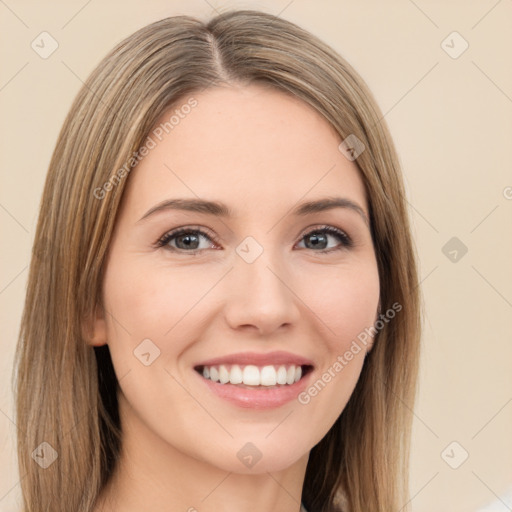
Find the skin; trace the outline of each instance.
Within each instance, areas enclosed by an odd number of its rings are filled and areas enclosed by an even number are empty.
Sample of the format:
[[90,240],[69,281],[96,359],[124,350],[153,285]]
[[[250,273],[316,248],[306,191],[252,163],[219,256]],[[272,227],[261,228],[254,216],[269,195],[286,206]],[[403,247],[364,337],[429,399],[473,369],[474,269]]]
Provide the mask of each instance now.
[[[202,360],[243,351],[264,352],[283,350],[309,358],[315,364],[311,384],[348,349],[357,335],[375,322],[379,297],[379,276],[369,227],[357,212],[343,207],[298,217],[288,213],[297,203],[335,195],[353,200],[369,215],[365,189],[357,167],[337,149],[342,139],[322,116],[299,99],[259,85],[214,88],[194,95],[199,103],[131,172],[109,251],[103,283],[103,308],[98,307],[90,345],[108,344],[120,386],[119,405],[124,437],[121,459],[110,485],[102,492],[96,511],[122,510],[126,512],[164,510],[211,512],[255,511],[298,512],[309,451],[323,438],[344,408],[358,380],[366,351],[362,350],[306,406],[295,400],[275,409],[262,410],[238,408],[209,391],[192,367]],[[199,198],[225,202],[234,213],[232,218],[175,210],[161,211],[139,221],[149,209],[169,198]],[[175,239],[166,247],[155,248],[155,242],[168,232],[179,227],[201,228],[219,239],[199,238],[200,250],[195,256]],[[328,246],[313,247],[306,235],[325,224],[339,228],[351,237],[355,246],[346,249],[336,237],[326,232]],[[264,252],[250,265],[235,250],[248,235],[253,236]],[[147,367],[132,354],[143,339],[151,339],[161,354]],[[263,454],[251,469],[242,464],[236,454],[249,441]],[[320,253],[325,247],[339,249]]]

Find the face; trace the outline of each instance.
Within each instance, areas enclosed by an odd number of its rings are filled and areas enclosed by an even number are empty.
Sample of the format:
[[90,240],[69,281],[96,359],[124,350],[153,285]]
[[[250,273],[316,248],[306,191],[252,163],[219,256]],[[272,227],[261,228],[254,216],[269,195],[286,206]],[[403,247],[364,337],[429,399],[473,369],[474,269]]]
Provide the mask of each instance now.
[[[197,103],[192,109],[184,109],[172,129],[153,131],[151,149],[129,176],[106,264],[103,286],[104,309],[97,314],[92,344],[108,344],[120,387],[120,410],[130,427],[159,447],[158,453],[173,449],[224,470],[241,473],[274,471],[289,467],[323,438],[343,410],[357,382],[369,344],[346,357],[358,335],[375,322],[379,297],[379,276],[368,221],[368,202],[357,167],[338,150],[341,139],[325,119],[302,101],[271,89],[253,85],[211,89],[193,96]],[[326,198],[344,198],[339,206],[303,206]],[[165,124],[177,106],[159,120]]]

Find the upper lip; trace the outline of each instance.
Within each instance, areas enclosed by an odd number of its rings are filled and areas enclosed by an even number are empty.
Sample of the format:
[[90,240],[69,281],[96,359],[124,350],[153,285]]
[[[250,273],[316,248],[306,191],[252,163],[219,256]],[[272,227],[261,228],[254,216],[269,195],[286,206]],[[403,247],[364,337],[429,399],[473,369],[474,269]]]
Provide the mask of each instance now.
[[306,365],[313,366],[312,361],[302,356],[284,351],[275,351],[266,353],[246,352],[235,353],[202,361],[194,366],[213,366],[225,364],[254,365],[258,366],[291,364],[299,366]]

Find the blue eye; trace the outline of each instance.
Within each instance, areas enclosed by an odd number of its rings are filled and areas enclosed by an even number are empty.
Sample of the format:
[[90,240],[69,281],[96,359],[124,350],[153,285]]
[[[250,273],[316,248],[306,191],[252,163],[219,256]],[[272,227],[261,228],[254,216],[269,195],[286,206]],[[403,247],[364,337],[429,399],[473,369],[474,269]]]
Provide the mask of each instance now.
[[[167,233],[157,241],[156,246],[165,248],[175,252],[186,252],[194,254],[205,249],[211,248],[212,242],[218,243],[217,238],[200,229],[195,228],[183,227]],[[314,250],[314,252],[325,253],[346,248],[352,248],[353,242],[347,234],[337,228],[330,226],[323,226],[308,232],[302,236],[301,240],[309,240],[304,248]],[[329,247],[329,238],[336,238],[341,244]],[[211,241],[204,247],[200,247],[202,238]]]

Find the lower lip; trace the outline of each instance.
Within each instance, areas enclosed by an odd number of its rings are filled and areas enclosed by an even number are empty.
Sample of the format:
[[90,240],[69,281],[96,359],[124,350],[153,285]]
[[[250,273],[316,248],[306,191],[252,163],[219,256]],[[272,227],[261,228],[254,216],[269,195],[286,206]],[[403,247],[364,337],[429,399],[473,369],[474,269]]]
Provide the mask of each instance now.
[[228,383],[222,384],[203,377],[194,370],[198,377],[207,385],[210,390],[218,396],[239,407],[250,409],[269,409],[279,407],[295,399],[306,387],[312,373],[312,371],[310,371],[298,381],[290,385],[283,385],[269,389],[262,386],[253,388],[247,387],[240,387]]

